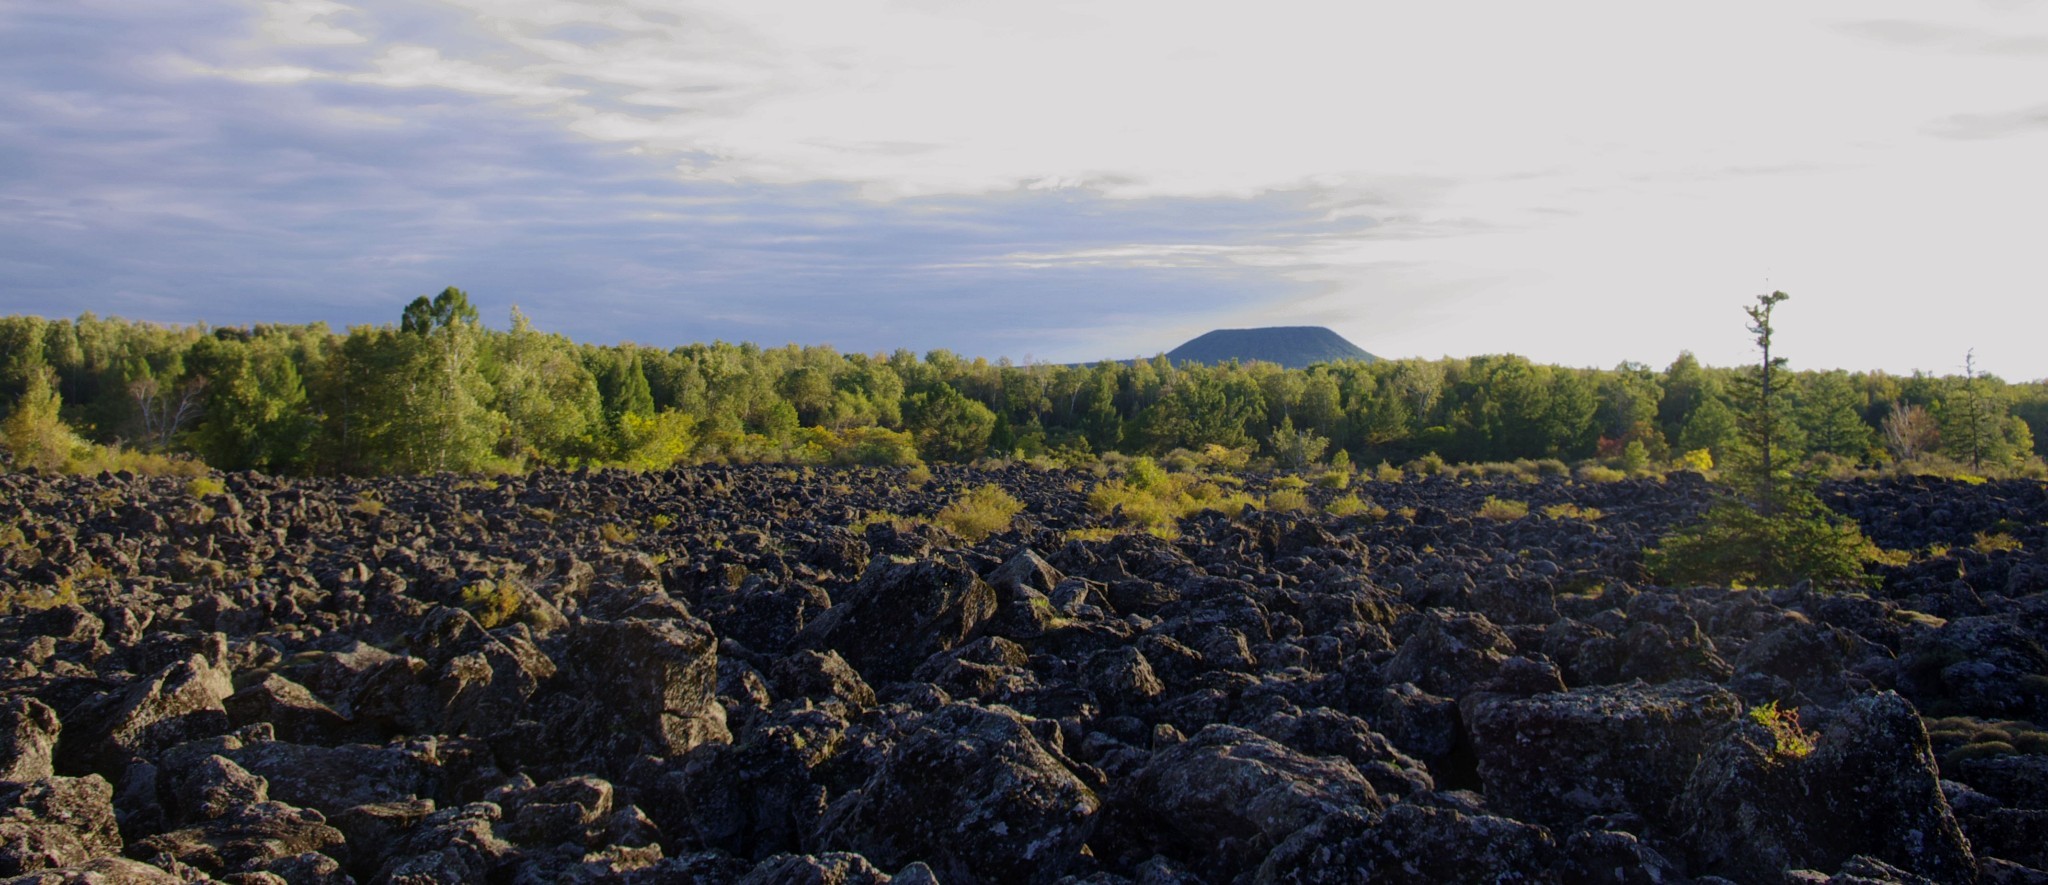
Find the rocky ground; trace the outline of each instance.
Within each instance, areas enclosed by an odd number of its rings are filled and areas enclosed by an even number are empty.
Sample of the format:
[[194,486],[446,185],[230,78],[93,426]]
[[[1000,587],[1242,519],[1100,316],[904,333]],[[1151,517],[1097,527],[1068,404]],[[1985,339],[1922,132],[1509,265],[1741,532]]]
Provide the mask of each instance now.
[[[1107,524],[1086,507],[1089,474],[949,469],[916,486],[900,471],[805,472],[755,468],[352,482],[225,475],[218,487],[162,478],[0,476],[0,591],[15,607],[0,623],[0,876],[14,882],[1129,882],[2048,882],[2048,497],[2039,483],[1874,482],[1828,487],[1826,497],[1900,557],[1870,594],[1652,587],[1640,575],[1641,548],[1704,507],[1710,490],[1695,477],[1594,485],[1418,481],[1353,487],[1388,514],[1197,516],[1172,543],[1142,533],[1068,542],[1066,531]],[[1013,528],[972,544],[927,526],[849,528],[871,510],[923,515],[979,483],[998,482],[1029,506]],[[1533,505],[1522,519],[1475,518],[1488,494]]]

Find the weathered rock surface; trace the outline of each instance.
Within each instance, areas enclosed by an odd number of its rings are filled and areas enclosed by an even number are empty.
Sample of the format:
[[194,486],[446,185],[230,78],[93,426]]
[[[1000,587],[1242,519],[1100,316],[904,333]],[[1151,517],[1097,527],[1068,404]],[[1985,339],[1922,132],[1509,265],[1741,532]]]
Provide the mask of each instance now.
[[[1603,484],[1434,477],[1303,489],[1308,511],[1196,514],[1166,541],[1089,508],[1090,472],[935,466],[929,478],[896,470],[794,471],[774,466],[350,480],[220,474],[221,491],[195,497],[179,479],[0,474],[0,520],[34,542],[0,547],[0,877],[26,881],[441,882],[1445,882],[2048,882],[2048,493],[2040,483],[1889,479],[1825,485],[1822,496],[1900,558],[1864,593],[1646,585],[1640,551],[1706,505],[1712,489],[1691,475]],[[962,491],[997,482],[1027,506],[1013,525],[971,545],[929,519]],[[1766,703],[1791,714],[1814,740],[1809,754],[1750,716]],[[1488,496],[1530,503],[1530,517],[1500,521],[1473,516]],[[1376,508],[1340,519],[1315,509],[1352,493]]]

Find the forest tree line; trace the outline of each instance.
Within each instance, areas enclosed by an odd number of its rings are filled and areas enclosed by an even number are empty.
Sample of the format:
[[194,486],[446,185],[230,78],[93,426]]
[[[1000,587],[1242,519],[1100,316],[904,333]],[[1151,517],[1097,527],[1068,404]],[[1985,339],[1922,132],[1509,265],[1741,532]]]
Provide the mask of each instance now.
[[[826,346],[769,348],[720,342],[673,347],[583,344],[536,329],[514,308],[508,330],[487,329],[463,292],[453,289],[408,304],[395,325],[359,326],[338,335],[325,325],[169,326],[84,315],[74,320],[0,317],[0,438],[17,466],[77,464],[75,446],[114,446],[133,453],[189,454],[220,470],[364,474],[517,470],[541,466],[618,465],[647,469],[692,462],[905,463],[1001,456],[1077,461],[1110,452],[1153,455],[1218,446],[1254,452],[1284,467],[1331,458],[1399,464],[1433,454],[1453,463],[1553,459],[1626,465],[1719,461],[1736,438],[1731,386],[1737,370],[1703,366],[1687,352],[1662,369],[1631,362],[1606,370],[1541,365],[1513,355],[1327,363],[1290,371],[1271,364],[1173,365],[1164,358],[1070,366],[963,359],[946,351],[842,354]],[[1958,375],[1803,370],[1791,374],[1792,432],[1804,452],[1841,464],[1943,463],[1984,475],[2037,470],[2048,432],[2048,382],[2008,383],[1970,365]]]

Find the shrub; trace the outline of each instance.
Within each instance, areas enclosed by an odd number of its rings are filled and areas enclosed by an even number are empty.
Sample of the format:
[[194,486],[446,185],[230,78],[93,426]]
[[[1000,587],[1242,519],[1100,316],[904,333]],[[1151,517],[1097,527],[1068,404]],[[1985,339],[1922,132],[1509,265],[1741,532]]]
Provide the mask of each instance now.
[[934,517],[934,521],[945,526],[969,541],[978,541],[993,533],[1009,527],[1016,515],[1024,509],[1022,504],[1001,487],[994,484],[987,484],[970,491],[942,508]]
[[1545,507],[1542,512],[1548,518],[1560,520],[1570,519],[1590,522],[1599,520],[1604,516],[1603,512],[1596,508],[1587,507],[1583,508],[1571,503],[1561,503]]
[[1806,495],[1788,497],[1780,511],[1767,515],[1738,500],[1724,500],[1714,505],[1699,523],[1667,535],[1655,548],[1645,551],[1645,568],[1660,581],[1687,583],[1727,583],[1751,586],[1788,586],[1808,579],[1821,586],[1859,585],[1868,581],[1861,564],[1870,545],[1854,525],[1838,519],[1816,498]]
[[19,611],[38,611],[61,606],[79,604],[80,600],[74,581],[70,578],[64,578],[46,589],[23,587],[10,591],[0,592],[0,617]]
[[1748,711],[1748,716],[1752,721],[1768,730],[1774,738],[1774,751],[1779,755],[1794,758],[1805,758],[1815,749],[1817,735],[1801,727],[1796,710],[1781,710],[1775,700],[1753,708]]
[[1298,489],[1280,488],[1271,492],[1266,498],[1265,509],[1274,512],[1298,512],[1308,509],[1310,505],[1305,494]]
[[922,464],[917,464],[904,473],[903,480],[905,487],[913,489],[919,488],[933,481],[933,473],[928,467]]
[[1384,519],[1389,513],[1383,506],[1363,501],[1354,493],[1332,501],[1325,509],[1331,515],[1339,518],[1361,516],[1374,521]]
[[1150,457],[1139,457],[1131,462],[1126,471],[1125,481],[1139,490],[1150,491],[1160,489],[1167,484],[1168,472]]
[[1676,459],[1675,466],[1681,470],[1688,470],[1704,474],[1713,469],[1714,463],[1710,449],[1701,448],[1685,452]]
[[224,484],[221,480],[211,477],[196,477],[185,483],[185,491],[188,495],[197,498],[223,494],[225,490]]
[[1529,505],[1522,501],[1500,499],[1494,496],[1488,496],[1476,513],[1477,517],[1504,521],[1524,518],[1528,515]]
[[1085,527],[1072,529],[1062,532],[1061,537],[1063,542],[1079,541],[1084,542],[1097,542],[1109,540],[1122,534],[1119,530],[1109,527]]
[[871,525],[886,524],[899,533],[906,533],[921,525],[931,525],[930,521],[889,511],[870,511],[851,522],[848,527],[855,535],[863,535]]
[[1595,464],[1580,466],[1576,473],[1576,478],[1579,482],[1596,484],[1618,482],[1628,478],[1624,471]]
[[1338,490],[1347,489],[1352,479],[1352,474],[1347,470],[1330,470],[1318,474],[1315,479],[1315,483],[1318,487]]
[[1299,476],[1293,475],[1284,475],[1271,480],[1270,488],[1281,490],[1299,491],[1307,487],[1307,482]]
[[1421,476],[1432,476],[1444,473],[1447,465],[1441,455],[1432,451],[1404,465],[1404,471]]
[[1998,552],[2011,552],[2018,551],[2023,548],[2023,544],[2008,533],[2000,532],[1977,532],[1972,547],[1977,551],[1986,555]]
[[1373,478],[1380,482],[1397,483],[1403,481],[1405,474],[1402,470],[1391,465],[1385,461],[1381,461],[1373,470]]
[[599,535],[604,542],[611,545],[622,545],[631,543],[637,539],[637,533],[613,523],[605,523],[599,527]]
[[511,583],[485,579],[465,587],[459,593],[459,605],[473,615],[484,628],[493,629],[511,620],[521,612],[521,595]]

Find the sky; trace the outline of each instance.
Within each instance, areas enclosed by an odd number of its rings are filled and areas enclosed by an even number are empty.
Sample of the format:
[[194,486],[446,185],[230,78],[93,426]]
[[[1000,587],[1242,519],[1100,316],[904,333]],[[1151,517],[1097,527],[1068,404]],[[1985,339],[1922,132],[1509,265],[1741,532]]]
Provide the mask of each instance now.
[[1463,3],[1162,0],[750,0],[0,0],[0,312],[236,325],[258,322],[394,323],[407,300],[457,285],[501,328],[516,305],[541,328],[591,342],[825,344],[850,352],[936,349],[1024,363],[1151,356],[1212,328],[1323,324],[1382,357],[1511,353],[1570,366],[1664,365],[1684,349],[1717,366],[1753,357],[1743,306],[1780,289],[1776,347],[1796,367],[1960,372],[1965,356],[2010,381],[2048,376],[2048,0]]

